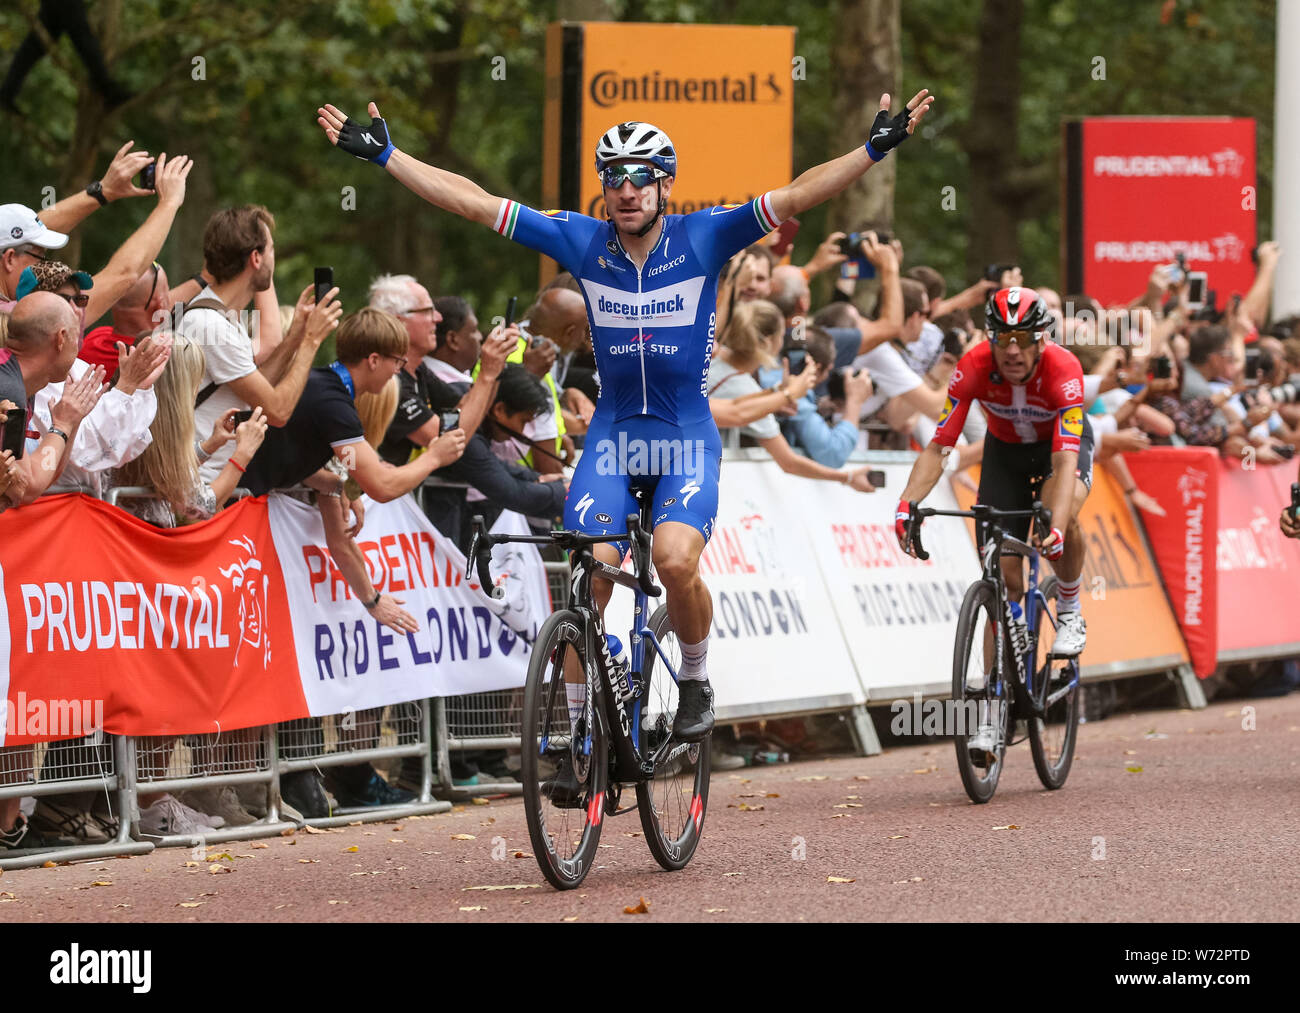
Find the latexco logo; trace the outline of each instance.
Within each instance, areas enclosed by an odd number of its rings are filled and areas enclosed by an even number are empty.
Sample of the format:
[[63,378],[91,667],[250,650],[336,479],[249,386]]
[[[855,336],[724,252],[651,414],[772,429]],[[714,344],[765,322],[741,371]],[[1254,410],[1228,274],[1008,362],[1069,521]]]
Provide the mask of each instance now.
[[68,950],[56,950],[51,953],[50,981],[55,984],[130,984],[134,993],[145,994],[151,990],[152,950],[106,950],[88,949],[83,951],[77,943],[73,943]]

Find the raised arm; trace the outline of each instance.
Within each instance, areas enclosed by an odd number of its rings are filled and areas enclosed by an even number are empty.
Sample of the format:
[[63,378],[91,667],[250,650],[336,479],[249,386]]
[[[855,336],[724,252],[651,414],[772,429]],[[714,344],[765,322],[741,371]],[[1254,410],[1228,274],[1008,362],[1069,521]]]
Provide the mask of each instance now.
[[[101,182],[101,194],[107,204],[126,197],[150,195],[151,191],[138,188],[133,182],[133,177],[153,160],[146,150],[130,151],[135,141],[128,141],[117,152]],[[42,223],[54,231],[68,233],[101,206],[100,202],[83,190],[61,200],[40,215]]]
[[791,183],[771,193],[771,204],[774,214],[782,221],[822,203],[840,193],[910,135],[934,101],[926,89],[921,89],[907,105],[906,109],[893,117],[889,116],[890,97],[887,93],[881,96],[880,107],[871,129],[871,135],[864,146],[837,158],[807,170]]
[[318,122],[331,143],[353,155],[386,167],[389,173],[410,190],[437,207],[483,225],[493,226],[503,199],[489,194],[469,179],[425,163],[395,148],[391,141],[387,127],[374,102],[369,102],[368,112],[372,119],[369,126],[354,121],[330,103],[318,108]]

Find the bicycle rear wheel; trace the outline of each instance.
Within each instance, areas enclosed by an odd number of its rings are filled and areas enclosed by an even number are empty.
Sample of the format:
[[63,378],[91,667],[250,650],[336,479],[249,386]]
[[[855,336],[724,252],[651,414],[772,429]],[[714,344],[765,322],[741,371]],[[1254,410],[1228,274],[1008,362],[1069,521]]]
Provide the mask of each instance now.
[[[969,586],[961,606],[955,639],[952,698],[954,702],[954,740],[958,767],[965,790],[973,802],[984,803],[992,798],[1002,771],[1007,739],[1010,701],[998,692],[999,683],[1004,694],[1010,692],[1012,680],[1006,677],[998,679],[994,656],[997,628],[1001,620],[995,613],[996,591],[992,582],[981,580]],[[991,753],[984,754],[983,766],[977,765],[969,745],[982,724],[990,724],[995,728],[996,744]]]
[[[1046,709],[1045,717],[1033,717],[1029,722],[1029,736],[1034,765],[1040,780],[1047,789],[1055,790],[1063,786],[1068,776],[1074,754],[1080,708],[1080,687],[1078,658],[1049,660],[1048,654],[1055,635],[1054,609],[1040,617],[1035,684],[1035,704]],[[1050,606],[1055,603],[1057,596],[1057,580],[1053,575],[1040,586]]]
[[[587,712],[594,717],[589,733],[582,718],[575,736],[569,715],[564,679],[565,660],[575,658],[585,676],[587,667],[583,643],[583,621],[575,611],[565,610],[551,615],[538,633],[529,666],[523,701],[521,771],[526,818],[533,852],[546,879],[557,889],[571,889],[580,885],[595,860],[601,829],[608,767],[607,758],[608,743],[595,702],[589,701]],[[553,784],[566,756],[580,785],[576,797],[562,798]]]
[[[653,779],[636,784],[641,821],[649,849],[661,867],[671,871],[681,869],[689,862],[701,838],[709,788],[711,735],[696,743],[669,743],[677,704],[676,682],[654,649],[647,642],[641,702],[640,737],[642,755],[652,755],[669,742],[665,755],[656,764]],[[658,639],[672,668],[680,670],[682,654],[665,606],[659,606],[647,625]]]

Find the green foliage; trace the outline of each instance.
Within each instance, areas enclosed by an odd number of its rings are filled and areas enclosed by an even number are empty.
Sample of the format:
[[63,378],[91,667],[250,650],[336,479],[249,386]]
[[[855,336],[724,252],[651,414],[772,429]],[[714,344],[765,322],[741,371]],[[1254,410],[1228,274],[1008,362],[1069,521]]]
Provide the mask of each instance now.
[[[527,301],[537,287],[537,256],[418,200],[376,168],[330,149],[314,120],[317,105],[329,100],[359,119],[369,98],[377,102],[402,149],[476,180],[488,190],[532,203],[541,201],[544,28],[555,17],[556,0],[281,0],[225,6],[193,0],[135,0],[88,5],[93,20],[119,11],[122,21],[107,32],[110,69],[141,98],[105,115],[85,93],[85,71],[66,37],[31,73],[18,100],[24,119],[8,119],[4,199],[39,205],[44,185],[64,196],[103,171],[113,150],[127,137],[152,151],[186,152],[197,160],[188,201],[162,259],[176,279],[200,266],[202,223],[218,205],[262,202],[277,215],[278,292],[290,304],[318,264],[332,264],[349,308],[360,306],[369,280],[383,271],[416,273],[434,293],[462,293],[489,319],[513,293]],[[1025,0],[1019,137],[1007,141],[1007,169],[1025,170],[1032,191],[1019,237],[1027,277],[1058,282],[1060,124],[1063,117],[1090,115],[1237,115],[1257,118],[1262,239],[1271,213],[1274,2],[1177,3],[1170,24],[1160,24],[1162,4],[1127,0]],[[910,263],[931,263],[956,284],[965,282],[968,169],[964,146],[976,60],[979,3],[907,0],[901,8],[905,93],[929,86],[938,100],[923,130],[900,151],[895,218]],[[609,9],[626,20],[797,24],[796,52],[805,58],[807,79],[797,83],[793,174],[842,152],[829,150],[831,95],[855,82],[831,79],[829,53],[839,7],[798,0],[615,0]],[[80,263],[97,270],[150,208],[145,197],[98,213],[84,227]],[[21,0],[0,10],[0,50],[11,55],[26,34],[37,0]],[[805,215],[794,258],[801,263],[835,224],[818,208]],[[86,143],[95,149],[93,176],[75,179],[71,155]],[[956,187],[957,210],[942,211],[939,194],[944,186]],[[1106,59],[1106,80],[1092,80],[1093,56]],[[206,60],[206,80],[192,79],[194,56]],[[356,211],[343,210],[345,187],[355,188]],[[505,80],[493,79],[494,57],[504,57]]]

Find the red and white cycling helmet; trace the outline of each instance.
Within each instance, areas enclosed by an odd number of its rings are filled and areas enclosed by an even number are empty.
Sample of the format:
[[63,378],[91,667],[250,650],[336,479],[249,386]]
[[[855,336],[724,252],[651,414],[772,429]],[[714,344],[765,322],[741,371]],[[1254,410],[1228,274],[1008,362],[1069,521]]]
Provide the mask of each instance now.
[[990,295],[985,308],[985,327],[991,336],[1007,331],[1033,331],[1038,342],[1050,338],[1055,324],[1055,319],[1047,308],[1041,296],[1033,289],[1018,286],[997,290]]

